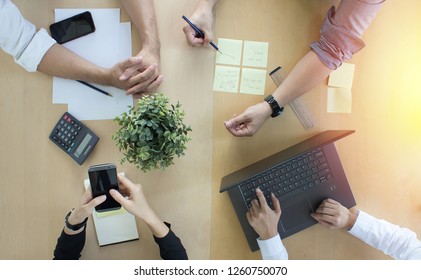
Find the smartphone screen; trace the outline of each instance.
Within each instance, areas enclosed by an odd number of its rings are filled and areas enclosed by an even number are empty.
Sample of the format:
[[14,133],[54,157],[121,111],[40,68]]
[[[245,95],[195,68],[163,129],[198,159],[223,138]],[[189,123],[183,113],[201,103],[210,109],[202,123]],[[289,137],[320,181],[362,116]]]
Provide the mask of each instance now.
[[88,171],[91,188],[93,197],[97,197],[103,195],[107,196],[106,200],[95,208],[97,212],[101,212],[115,210],[120,209],[121,205],[110,196],[109,191],[110,189],[114,189],[118,190],[118,180],[117,175],[116,168],[114,164],[103,164],[99,165],[91,166]]
[[83,36],[91,33],[95,31],[95,26],[90,12],[85,12],[80,14],[79,14],[64,20],[54,23],[50,27],[51,36],[60,44],[70,41]]

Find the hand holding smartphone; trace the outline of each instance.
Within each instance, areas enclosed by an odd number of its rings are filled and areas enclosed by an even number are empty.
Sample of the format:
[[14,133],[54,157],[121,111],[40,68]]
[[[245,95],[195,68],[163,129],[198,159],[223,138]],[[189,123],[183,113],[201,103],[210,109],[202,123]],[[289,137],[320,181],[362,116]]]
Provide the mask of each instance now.
[[115,164],[108,163],[106,164],[102,164],[94,165],[89,167],[88,172],[90,182],[93,198],[103,195],[106,195],[106,200],[94,208],[98,212],[103,212],[108,211],[117,210],[121,208],[121,204],[116,201],[109,193],[110,190],[113,189],[119,190],[118,183],[117,173]]
[[91,13],[88,11],[74,16],[52,24],[51,23],[50,28],[51,36],[58,42],[56,43],[62,44],[94,32],[95,31],[95,27],[93,19]]

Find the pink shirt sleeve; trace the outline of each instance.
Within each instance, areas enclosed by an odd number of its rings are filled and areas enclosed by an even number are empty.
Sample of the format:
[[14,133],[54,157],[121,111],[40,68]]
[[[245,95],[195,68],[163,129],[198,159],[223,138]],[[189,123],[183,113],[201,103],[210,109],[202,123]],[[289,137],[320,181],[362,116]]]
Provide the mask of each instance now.
[[321,61],[329,68],[334,70],[340,66],[344,60],[348,60],[356,53],[364,47],[365,45],[361,37],[374,18],[384,2],[384,0],[373,1],[365,0],[342,0],[336,10],[333,5],[329,10],[320,31],[320,38],[318,42],[313,42],[310,46],[312,50],[316,53]]

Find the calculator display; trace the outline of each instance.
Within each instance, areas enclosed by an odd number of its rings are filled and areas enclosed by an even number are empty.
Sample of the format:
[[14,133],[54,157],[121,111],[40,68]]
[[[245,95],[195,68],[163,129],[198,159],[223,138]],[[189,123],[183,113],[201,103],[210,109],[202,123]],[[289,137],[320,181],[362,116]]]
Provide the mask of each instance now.
[[92,138],[92,135],[88,133],[84,138],[80,144],[77,149],[74,153],[74,155],[78,158],[84,150],[86,146],[87,146],[89,142]]

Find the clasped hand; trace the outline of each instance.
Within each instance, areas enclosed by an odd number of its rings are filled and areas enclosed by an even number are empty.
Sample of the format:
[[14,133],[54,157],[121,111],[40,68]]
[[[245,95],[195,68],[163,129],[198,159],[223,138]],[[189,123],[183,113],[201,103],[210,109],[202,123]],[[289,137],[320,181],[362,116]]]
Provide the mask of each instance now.
[[125,90],[127,95],[132,94],[134,98],[139,98],[144,94],[154,93],[163,81],[163,77],[160,73],[160,63],[159,54],[154,54],[143,49],[136,57],[132,57],[118,63],[108,70],[110,79],[112,85]]

